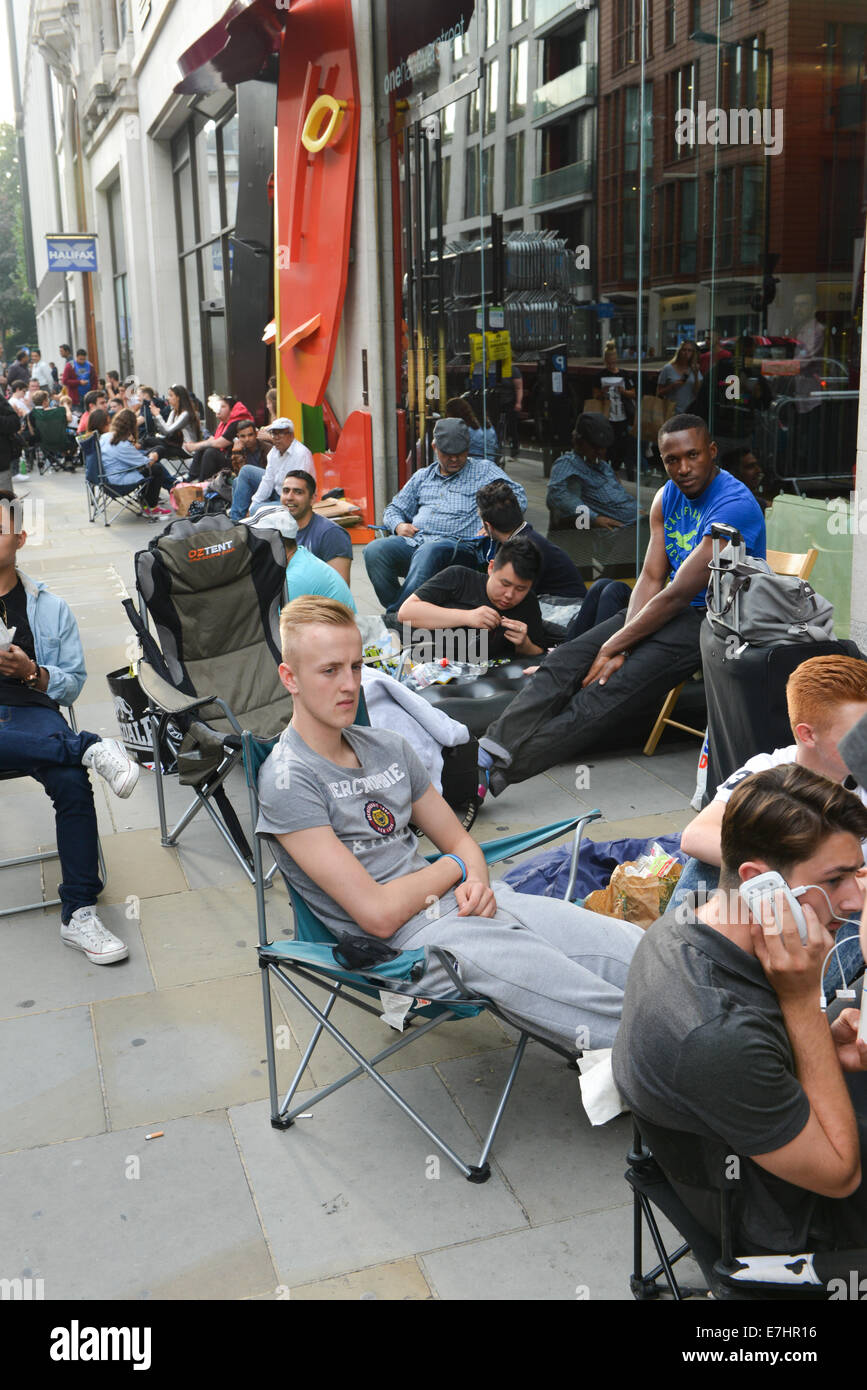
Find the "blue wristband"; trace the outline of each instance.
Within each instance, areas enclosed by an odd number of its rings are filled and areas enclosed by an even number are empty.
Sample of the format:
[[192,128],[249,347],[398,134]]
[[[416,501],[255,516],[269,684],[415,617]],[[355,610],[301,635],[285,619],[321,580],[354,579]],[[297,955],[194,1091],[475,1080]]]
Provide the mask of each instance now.
[[458,856],[452,853],[445,853],[440,857],[450,857],[458,864],[462,872],[461,884],[467,880],[467,867],[464,861]]

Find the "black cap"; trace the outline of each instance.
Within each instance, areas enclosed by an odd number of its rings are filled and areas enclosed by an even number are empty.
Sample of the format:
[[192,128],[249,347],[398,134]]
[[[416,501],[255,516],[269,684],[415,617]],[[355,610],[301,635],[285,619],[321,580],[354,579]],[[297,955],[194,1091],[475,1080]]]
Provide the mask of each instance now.
[[585,412],[579,416],[575,426],[575,433],[596,447],[602,449],[609,449],[614,443],[614,429],[604,415],[599,412]]

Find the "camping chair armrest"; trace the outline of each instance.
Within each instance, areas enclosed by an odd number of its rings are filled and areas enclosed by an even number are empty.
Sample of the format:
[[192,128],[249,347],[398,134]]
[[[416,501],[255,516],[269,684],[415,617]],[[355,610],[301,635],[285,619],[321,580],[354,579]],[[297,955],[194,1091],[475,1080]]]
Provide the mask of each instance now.
[[158,675],[152,666],[143,659],[138,662],[137,672],[140,686],[151,703],[158,709],[170,715],[178,715],[191,712],[200,707],[214,702],[215,697],[193,698],[188,697]]
[[[545,844],[570,832],[574,832],[568,887],[564,900],[571,901],[577,872],[579,850],[585,825],[602,817],[602,812],[597,808],[581,816],[564,821],[550,824],[535,831],[526,832],[479,844],[488,865],[492,866],[508,858]],[[424,856],[429,862],[434,862],[441,856],[439,852]]]
[[278,958],[291,961],[297,966],[321,970],[347,980],[358,979],[378,989],[401,993],[424,973],[424,948],[402,951],[395,957],[379,966],[373,965],[350,970],[337,959],[338,944],[291,940],[274,943],[260,948],[260,954],[265,960],[270,953]]

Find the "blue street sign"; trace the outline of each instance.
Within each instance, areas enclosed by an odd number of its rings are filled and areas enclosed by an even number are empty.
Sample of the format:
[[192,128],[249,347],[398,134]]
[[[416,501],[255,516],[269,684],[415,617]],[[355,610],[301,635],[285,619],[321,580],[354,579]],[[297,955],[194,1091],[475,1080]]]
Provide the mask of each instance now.
[[601,319],[609,319],[614,317],[615,313],[615,305],[610,303],[597,303],[596,308],[597,315]]
[[46,242],[49,271],[81,271],[94,272],[98,270],[96,240],[96,235],[46,235]]

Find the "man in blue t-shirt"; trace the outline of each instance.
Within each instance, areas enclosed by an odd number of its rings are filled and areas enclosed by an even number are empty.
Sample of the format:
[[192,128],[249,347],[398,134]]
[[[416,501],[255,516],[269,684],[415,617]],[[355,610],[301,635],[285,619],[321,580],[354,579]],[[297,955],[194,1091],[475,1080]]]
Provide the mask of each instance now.
[[765,527],[762,511],[748,488],[716,465],[717,450],[701,417],[681,413],[664,424],[659,435],[660,452],[669,480],[654,497],[650,515],[651,536],[642,569],[627,609],[556,649],[480,741],[480,761],[494,796],[510,782],[518,782],[592,748],[605,733],[624,728],[641,711],[658,703],[671,688],[689,677],[701,664],[699,633],[705,612],[709,565],[712,555],[711,525],[718,523],[732,525],[743,535],[748,555],[765,558]]
[[283,538],[287,562],[286,580],[287,602],[302,596],[316,595],[333,599],[343,604],[353,612],[358,610],[348,585],[336,570],[298,543],[298,526],[294,518],[284,506],[276,504],[260,510],[247,524],[255,530],[278,530]]
[[316,491],[316,479],[303,469],[293,469],[288,472],[283,480],[281,491],[281,503],[295,520],[298,527],[297,542],[319,559],[332,566],[348,586],[353,555],[351,540],[346,530],[335,522],[314,512],[313,503]]

